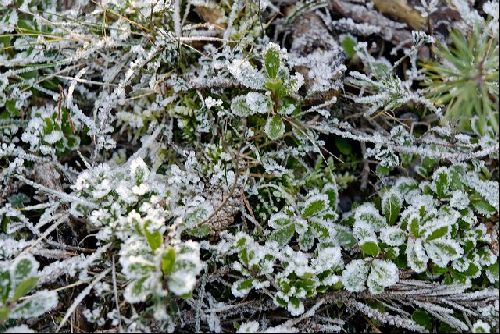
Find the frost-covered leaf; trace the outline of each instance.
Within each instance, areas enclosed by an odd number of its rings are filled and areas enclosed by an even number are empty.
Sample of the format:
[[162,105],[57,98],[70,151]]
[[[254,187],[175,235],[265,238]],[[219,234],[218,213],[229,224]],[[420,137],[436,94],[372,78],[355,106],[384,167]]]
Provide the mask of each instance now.
[[264,131],[268,137],[272,140],[275,140],[280,138],[284,135],[285,131],[285,126],[280,116],[276,115],[267,120],[266,125],[265,123]]
[[328,196],[324,195],[315,195],[310,197],[305,201],[305,202],[301,211],[302,217],[307,218],[318,214],[323,211],[327,209],[329,203],[329,199]]
[[430,259],[436,264],[441,267],[445,267],[449,262],[459,258],[463,254],[463,250],[457,242],[453,240],[449,239],[438,239],[430,241],[424,244],[425,249]]
[[490,333],[491,331],[491,327],[488,323],[481,321],[483,320],[478,320],[478,321],[474,323],[471,330],[472,330],[472,333]]
[[284,213],[280,212],[280,213],[273,214],[270,218],[268,222],[268,225],[272,228],[277,229],[282,228],[291,224],[293,224],[293,218],[288,215]]
[[450,183],[451,182],[449,172],[447,168],[442,167],[435,171],[432,177],[433,179],[433,183],[432,185],[438,197],[441,198],[445,197],[448,194]]
[[299,245],[301,250],[306,251],[307,251],[313,247],[314,243],[314,237],[313,233],[312,228],[309,227],[304,233],[301,233],[298,239]]
[[292,224],[283,227],[275,230],[271,232],[269,236],[269,240],[273,240],[277,242],[280,247],[281,247],[288,244],[292,238],[295,233],[295,226]]
[[229,71],[238,82],[245,86],[249,88],[256,89],[260,89],[263,87],[265,79],[264,75],[251,65],[249,61],[245,59],[235,59],[228,67]]
[[246,96],[244,95],[239,95],[241,96],[237,96],[232,100],[231,105],[231,111],[236,115],[242,117],[246,117],[250,116],[254,113],[247,103],[246,102]]
[[372,227],[375,232],[377,232],[386,225],[385,219],[379,213],[375,206],[371,203],[365,203],[355,209],[354,214],[354,218],[356,222],[363,222]]
[[253,287],[253,279],[241,279],[234,282],[231,289],[233,295],[238,298],[242,298],[246,296],[251,290]]
[[407,250],[406,249],[407,255],[407,260],[408,264],[415,272],[420,273],[424,272],[427,268],[428,257],[423,247],[421,239],[408,239]]
[[390,226],[388,227],[382,228],[380,235],[381,240],[385,243],[390,246],[399,246],[403,244],[406,240],[406,233],[398,227],[394,226]]
[[39,316],[48,311],[52,309],[56,306],[58,302],[57,293],[54,291],[48,291],[44,290],[35,293],[14,306],[9,313],[9,317],[12,319],[19,319],[23,318],[25,319]]
[[17,326],[11,327],[4,331],[4,333],[34,333],[36,332],[28,327],[29,326],[24,325],[21,325]]
[[32,255],[24,255],[15,259],[11,266],[11,279],[13,280],[12,284],[17,285],[21,281],[29,277],[36,275],[39,265]]
[[197,242],[191,241],[186,241],[176,247],[176,258],[173,271],[168,278],[167,284],[170,291],[179,296],[189,294],[193,289],[196,283],[196,277],[200,272],[202,268],[200,257],[200,246]]
[[163,241],[163,237],[160,232],[156,230],[154,231],[150,231],[148,227],[148,224],[146,224],[144,229],[144,233],[147,241],[152,250],[154,251],[160,247]]
[[278,45],[274,43],[269,43],[265,51],[264,52],[264,63],[266,70],[267,73],[270,78],[276,78],[280,65],[280,49]]
[[370,292],[375,294],[383,292],[384,289],[391,286],[395,284],[399,281],[399,272],[397,266],[393,263],[389,261],[374,259],[371,263],[370,273],[367,279],[367,285]]
[[150,293],[146,285],[146,280],[147,282],[148,277],[141,277],[130,282],[125,289],[124,294],[125,299],[130,303],[144,302]]
[[394,225],[396,222],[400,212],[402,205],[401,194],[397,192],[393,191],[387,191],[382,198],[382,211],[386,218],[387,223],[390,225]]
[[368,263],[363,260],[354,260],[347,264],[342,274],[342,282],[346,290],[353,292],[360,292],[365,290],[365,283],[367,279],[370,267]]

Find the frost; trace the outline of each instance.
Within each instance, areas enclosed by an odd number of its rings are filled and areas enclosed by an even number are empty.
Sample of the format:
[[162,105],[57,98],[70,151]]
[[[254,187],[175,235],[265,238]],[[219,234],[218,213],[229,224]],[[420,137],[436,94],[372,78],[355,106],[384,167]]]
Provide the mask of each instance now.
[[368,264],[363,260],[354,260],[347,264],[342,274],[342,282],[344,286],[348,291],[355,292],[360,292],[366,289],[365,285],[369,272],[370,268]]
[[395,264],[389,261],[385,261],[376,259],[371,262],[370,274],[369,274],[366,282],[370,292],[375,294],[380,293],[385,289],[383,288],[389,287],[395,284],[399,281],[399,273],[398,269]]

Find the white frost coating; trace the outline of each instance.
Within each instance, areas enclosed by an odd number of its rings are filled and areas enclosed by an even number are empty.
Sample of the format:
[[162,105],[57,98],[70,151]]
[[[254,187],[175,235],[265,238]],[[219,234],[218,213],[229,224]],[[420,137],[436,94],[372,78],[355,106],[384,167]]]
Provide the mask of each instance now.
[[4,331],[6,332],[3,333],[37,333],[31,329],[27,326],[23,324],[22,325],[11,327]]
[[440,267],[445,267],[449,262],[457,259],[461,257],[463,253],[463,250],[457,242],[453,240],[449,239],[438,239],[425,243],[424,247],[430,259]]
[[250,92],[245,96],[245,101],[246,103],[253,112],[254,113],[258,113],[265,114],[269,112],[272,107],[272,103],[269,97],[263,94],[256,92]]
[[58,301],[57,298],[57,293],[53,291],[42,290],[37,292],[23,300],[23,301],[15,305],[15,306],[8,315],[12,319],[30,318],[39,316],[57,306]]
[[347,265],[342,273],[342,282],[346,290],[353,292],[360,292],[365,290],[365,283],[367,279],[369,271],[369,265],[363,260],[358,259],[352,261]]
[[311,265],[315,270],[316,273],[321,273],[327,270],[335,270],[343,268],[343,263],[341,251],[340,247],[329,247],[327,248],[319,249],[317,258],[316,258],[311,261]]
[[415,240],[410,238],[408,241],[407,248],[406,253],[407,251],[407,260],[408,264],[415,272],[420,273],[424,272],[427,268],[428,257],[422,245],[421,239],[417,239]]
[[388,226],[390,227],[385,227],[381,229],[380,238],[383,242],[390,246],[399,246],[403,244],[406,240],[406,233],[398,227],[396,226]]
[[248,322],[241,324],[237,331],[237,333],[257,333],[259,328],[259,323],[256,321],[251,321],[249,322]]
[[365,203],[355,209],[354,214],[355,221],[358,222],[358,221],[368,225],[373,229],[373,231],[377,232],[386,225],[385,218],[381,216],[379,212],[376,208],[373,203]]
[[490,333],[491,331],[491,327],[488,323],[484,322],[480,319],[474,323],[471,329],[472,331],[472,333]]
[[[168,280],[168,288],[174,293],[178,295],[183,295],[192,291],[196,282],[196,277],[200,272],[202,268],[200,257],[200,248],[199,243],[190,240],[182,243],[180,246],[176,247],[176,267]],[[178,262],[180,267],[177,267]]]
[[256,89],[260,89],[264,86],[265,79],[264,75],[252,66],[248,60],[244,59],[234,59],[230,65],[228,65],[228,70],[239,83],[249,88]]
[[238,298],[242,298],[246,296],[251,290],[253,287],[253,283],[252,281],[252,285],[249,286],[244,288],[240,288],[240,285],[246,280],[244,279],[239,279],[233,283],[231,287],[231,291],[233,295],[234,296]]
[[465,192],[461,191],[457,190],[459,191],[453,191],[452,196],[450,200],[450,206],[459,210],[465,209],[470,203],[469,197],[468,196]]
[[399,272],[397,266],[393,263],[389,261],[374,259],[371,264],[371,269],[367,279],[367,285],[371,293],[375,294],[383,292],[384,289],[391,286],[395,284],[399,281]]

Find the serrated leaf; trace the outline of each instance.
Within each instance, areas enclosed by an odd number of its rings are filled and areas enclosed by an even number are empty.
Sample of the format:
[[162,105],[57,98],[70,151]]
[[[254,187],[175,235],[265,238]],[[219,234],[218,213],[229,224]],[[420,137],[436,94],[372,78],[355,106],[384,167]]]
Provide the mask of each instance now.
[[264,128],[264,131],[268,137],[272,140],[275,140],[280,138],[284,135],[285,131],[285,126],[280,116],[276,115],[267,120],[266,124]]
[[307,199],[305,203],[301,213],[304,218],[307,218],[315,215],[327,209],[329,201],[328,196],[324,195],[316,195]]
[[176,256],[176,252],[174,248],[170,246],[170,247],[167,248],[162,256],[161,263],[162,270],[165,275],[169,275],[173,270],[175,263]]
[[361,251],[362,249],[363,254],[374,257],[377,256],[380,250],[380,249],[377,242],[375,241],[366,241],[360,245]]
[[24,296],[33,289],[36,285],[38,281],[38,277],[34,276],[36,277],[30,277],[18,283],[15,288],[13,296],[13,300],[16,300],[23,296]]
[[269,239],[272,240],[277,241],[279,246],[282,247],[288,244],[292,238],[295,232],[295,226],[292,224],[283,228],[275,230],[269,235]]
[[390,191],[383,195],[382,202],[382,210],[388,224],[393,226],[396,222],[400,213],[402,203],[401,196],[398,192]]

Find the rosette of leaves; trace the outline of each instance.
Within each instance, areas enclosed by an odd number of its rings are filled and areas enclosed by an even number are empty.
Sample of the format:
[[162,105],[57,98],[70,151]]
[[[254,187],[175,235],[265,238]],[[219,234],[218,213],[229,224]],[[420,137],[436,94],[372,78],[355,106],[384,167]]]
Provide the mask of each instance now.
[[331,231],[333,227],[332,222],[336,220],[338,215],[335,211],[336,204],[337,190],[336,185],[332,183],[324,186],[320,194],[312,194],[308,196],[303,200],[294,205],[286,207],[278,213],[272,215],[267,223],[273,230],[269,236],[269,240],[273,240],[277,242],[280,247],[288,244],[296,233],[298,234],[298,242],[301,250],[307,251],[313,247],[315,240],[323,244],[331,241]]
[[233,114],[239,117],[249,117],[260,114],[265,115],[265,123],[263,129],[264,132],[270,140],[276,140],[282,137],[285,133],[286,129],[285,122],[288,117],[298,113],[299,109],[296,101],[292,96],[302,85],[303,79],[299,72],[292,76],[283,56],[285,56],[279,46],[274,43],[269,43],[263,54],[263,68],[258,70],[246,60],[235,60],[229,67],[229,71],[238,82],[244,86],[261,91],[259,92],[250,92],[245,95],[236,96],[232,101],[231,106],[231,110]]

